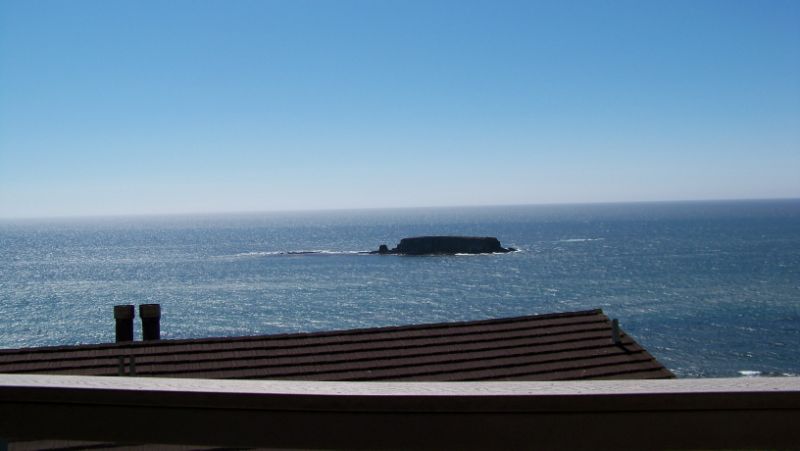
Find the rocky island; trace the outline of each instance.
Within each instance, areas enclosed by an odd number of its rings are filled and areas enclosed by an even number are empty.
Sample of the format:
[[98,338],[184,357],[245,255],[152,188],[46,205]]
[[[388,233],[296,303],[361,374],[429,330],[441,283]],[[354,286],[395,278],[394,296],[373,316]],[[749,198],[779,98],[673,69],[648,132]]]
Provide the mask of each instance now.
[[512,252],[517,249],[502,247],[498,239],[494,237],[439,236],[422,236],[401,239],[400,243],[395,248],[390,249],[384,244],[379,247],[378,251],[371,252],[376,254],[425,255],[479,254],[490,253],[503,253]]

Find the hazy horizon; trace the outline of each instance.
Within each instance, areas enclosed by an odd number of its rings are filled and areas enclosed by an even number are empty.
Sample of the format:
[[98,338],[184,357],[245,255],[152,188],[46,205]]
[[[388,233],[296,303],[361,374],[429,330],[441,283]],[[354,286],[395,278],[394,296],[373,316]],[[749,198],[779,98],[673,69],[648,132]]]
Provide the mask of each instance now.
[[762,3],[741,1],[489,2],[336,2],[48,1],[9,1],[0,2],[0,219],[475,206],[800,198],[800,2],[778,0]]
[[631,201],[567,202],[516,204],[452,205],[381,207],[300,209],[268,210],[237,210],[164,212],[105,214],[98,214],[50,216],[26,216],[14,217],[0,216],[0,221],[46,221],[96,219],[155,218],[178,217],[203,217],[222,216],[288,214],[354,212],[374,212],[407,210],[417,212],[423,210],[451,210],[474,209],[544,207],[564,207],[587,206],[597,207],[619,205],[624,206],[670,204],[703,204],[746,203],[800,201],[800,197],[785,197],[783,198],[742,198],[720,199],[688,199]]

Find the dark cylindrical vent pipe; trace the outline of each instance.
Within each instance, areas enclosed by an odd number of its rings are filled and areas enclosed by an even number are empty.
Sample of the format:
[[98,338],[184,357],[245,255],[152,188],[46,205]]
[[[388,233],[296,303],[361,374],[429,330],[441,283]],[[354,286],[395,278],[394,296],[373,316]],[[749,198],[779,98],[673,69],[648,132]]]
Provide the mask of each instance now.
[[133,341],[134,337],[133,333],[134,329],[134,323],[135,312],[134,305],[118,305],[114,307],[114,315],[116,322],[116,342],[120,342]]
[[142,323],[142,337],[144,341],[156,340],[160,340],[160,321],[161,313],[160,304],[141,304],[139,307],[139,312]]

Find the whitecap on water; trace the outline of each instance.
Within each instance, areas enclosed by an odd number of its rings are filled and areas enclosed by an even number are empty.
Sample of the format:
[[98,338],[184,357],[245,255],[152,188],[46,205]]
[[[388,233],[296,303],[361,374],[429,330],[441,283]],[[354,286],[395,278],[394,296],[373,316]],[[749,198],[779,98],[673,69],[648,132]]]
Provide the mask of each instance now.
[[284,254],[284,252],[276,251],[255,251],[251,252],[236,253],[233,257],[255,257],[275,255],[279,255]]
[[737,372],[742,376],[747,377],[756,377],[761,375],[761,371],[751,370],[741,370]]

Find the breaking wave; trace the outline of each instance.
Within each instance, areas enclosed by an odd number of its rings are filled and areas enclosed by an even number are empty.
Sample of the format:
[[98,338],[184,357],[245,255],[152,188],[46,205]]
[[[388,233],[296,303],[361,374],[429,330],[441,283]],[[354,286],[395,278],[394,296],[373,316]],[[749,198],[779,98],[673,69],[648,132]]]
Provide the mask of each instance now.
[[739,370],[738,374],[743,377],[796,377],[797,374],[790,372],[761,371],[755,370]]
[[345,251],[323,250],[294,250],[290,251],[256,251],[239,253],[232,256],[237,258],[256,257],[285,256],[319,255],[356,255],[369,254],[371,251]]
[[503,252],[481,253],[458,253],[452,254],[455,256],[474,256],[497,255],[504,255],[514,253],[518,253],[523,252],[523,250],[518,248],[512,248],[514,249],[508,252]]

